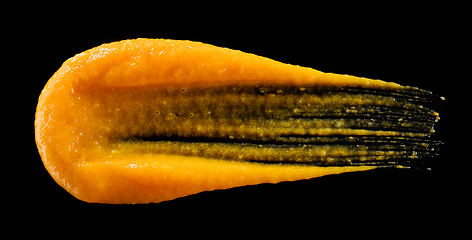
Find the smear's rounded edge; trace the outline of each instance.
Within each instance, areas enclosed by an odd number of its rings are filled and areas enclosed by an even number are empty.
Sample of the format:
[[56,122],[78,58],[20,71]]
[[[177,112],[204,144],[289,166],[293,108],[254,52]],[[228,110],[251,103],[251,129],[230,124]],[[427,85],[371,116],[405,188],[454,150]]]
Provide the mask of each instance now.
[[[74,196],[87,202],[121,204],[156,203],[207,191],[226,189],[235,187],[265,183],[277,183],[287,181],[293,181],[329,175],[355,171],[363,171],[373,169],[369,166],[357,167],[310,167],[293,165],[289,167],[280,165],[269,165],[257,163],[239,162],[227,162],[221,165],[221,160],[204,159],[196,157],[161,156],[156,162],[156,156],[149,155],[139,157],[139,159],[129,159],[113,162],[104,162],[82,163],[78,170],[78,174],[96,184],[87,186],[88,190]],[[275,170],[278,174],[274,175]]]
[[67,61],[62,68],[66,67],[68,71],[68,78],[80,87],[91,86],[124,87],[136,86],[159,85],[171,83],[178,84],[233,82],[241,84],[250,84],[254,82],[290,82],[294,84],[315,83],[324,86],[346,86],[375,88],[379,86],[397,88],[398,84],[347,75],[324,73],[314,69],[286,64],[267,58],[226,48],[222,48],[198,42],[175,40],[153,39],[136,39],[104,44],[77,55]]

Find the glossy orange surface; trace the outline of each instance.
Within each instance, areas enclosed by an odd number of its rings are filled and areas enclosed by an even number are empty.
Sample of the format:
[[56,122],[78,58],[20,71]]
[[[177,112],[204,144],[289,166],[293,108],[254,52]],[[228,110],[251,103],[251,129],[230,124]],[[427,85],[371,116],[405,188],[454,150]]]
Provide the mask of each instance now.
[[[125,144],[124,140],[132,136],[150,134],[160,124],[149,120],[157,112],[150,110],[156,102],[152,94],[139,94],[154,89],[183,91],[204,86],[222,87],[232,85],[242,86],[264,84],[334,86],[363,87],[385,89],[397,89],[398,84],[351,76],[325,73],[312,69],[282,63],[266,58],[238,51],[196,42],[155,39],[136,39],[101,45],[68,59],[51,78],[40,95],[36,113],[35,128],[36,143],[45,167],[57,183],[77,198],[87,202],[111,203],[115,204],[160,202],[201,192],[247,185],[306,179],[332,174],[372,169],[372,166],[346,167],[322,167],[303,165],[266,164],[243,161],[232,161],[184,155],[178,153],[166,154],[145,151],[148,145]],[[177,102],[159,101],[169,109],[189,108]],[[247,131],[257,133],[257,126],[249,126]],[[199,127],[195,127],[193,134],[198,134]],[[184,120],[180,129],[186,129]],[[202,131],[209,126],[206,122]]]

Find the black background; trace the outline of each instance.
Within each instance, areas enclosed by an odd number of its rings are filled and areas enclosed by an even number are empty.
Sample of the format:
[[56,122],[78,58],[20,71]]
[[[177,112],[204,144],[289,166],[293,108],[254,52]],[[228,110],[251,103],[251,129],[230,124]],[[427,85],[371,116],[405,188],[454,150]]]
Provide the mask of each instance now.
[[[438,217],[449,212],[445,198],[459,198],[447,173],[453,159],[449,146],[450,140],[446,134],[450,122],[454,95],[450,89],[451,73],[461,66],[451,64],[457,50],[454,42],[461,37],[455,35],[454,20],[446,19],[440,6],[429,9],[379,8],[374,11],[362,12],[347,8],[342,11],[336,8],[325,8],[305,10],[300,6],[294,9],[286,9],[266,15],[258,12],[240,12],[221,10],[216,13],[194,14],[190,16],[168,9],[171,14],[159,19],[156,15],[132,16],[124,12],[115,17],[94,19],[101,13],[90,10],[54,13],[33,19],[14,29],[16,36],[8,39],[5,49],[13,52],[13,61],[16,83],[10,88],[21,91],[22,106],[21,117],[21,134],[22,149],[18,153],[21,159],[11,159],[20,163],[7,185],[13,188],[11,202],[22,204],[18,208],[28,208],[27,216],[41,216],[52,213],[59,216],[73,214],[96,214],[100,216],[115,216],[118,220],[127,213],[137,218],[145,216],[174,216],[168,219],[204,216],[226,218],[230,216],[256,222],[263,219],[280,222],[297,221],[302,217],[321,219],[336,222],[349,216],[351,220],[368,213],[378,219],[385,217],[413,222],[422,220],[441,221]],[[308,180],[251,186],[202,193],[158,204],[138,205],[112,205],[90,204],[76,199],[55,183],[43,166],[34,141],[34,114],[39,94],[48,80],[65,60],[81,52],[104,43],[137,37],[144,38],[160,38],[198,41],[268,57],[282,62],[314,68],[323,71],[380,79],[430,90],[447,99],[436,103],[432,108],[440,113],[441,121],[436,124],[434,137],[443,140],[445,144],[432,171],[394,169],[382,169],[357,173],[350,173]],[[295,214],[294,219],[283,218],[285,213]]]

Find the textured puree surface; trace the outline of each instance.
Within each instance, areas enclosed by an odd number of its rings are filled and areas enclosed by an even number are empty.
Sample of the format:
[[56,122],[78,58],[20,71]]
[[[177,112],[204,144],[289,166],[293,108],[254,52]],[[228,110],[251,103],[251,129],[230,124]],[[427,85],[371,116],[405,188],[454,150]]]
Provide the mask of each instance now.
[[77,198],[90,202],[115,203],[141,203],[165,201],[203,191],[255,184],[298,180],[345,172],[366,170],[385,165],[400,166],[412,160],[436,156],[439,142],[429,138],[439,114],[421,105],[433,98],[431,92],[387,82],[344,75],[328,74],[311,69],[286,64],[238,51],[187,41],[137,39],[102,45],[67,60],[46,85],[39,99],[35,124],[37,145],[46,168],[58,183]]
[[[176,86],[116,89],[100,91],[86,98],[93,99],[91,109],[97,108],[96,116],[89,118],[98,119],[96,129],[106,125],[103,139],[112,140],[113,148],[146,153],[151,152],[243,161],[278,162],[295,162],[314,163],[319,165],[334,164],[350,164],[352,160],[380,160],[411,157],[416,154],[406,148],[392,142],[429,136],[433,131],[432,127],[437,118],[437,113],[405,101],[396,100],[390,96],[335,90],[317,89],[306,87],[284,86],[258,86],[251,87],[223,86],[180,86]],[[427,150],[431,144],[420,142],[410,146],[410,150]],[[382,142],[380,146],[369,144],[369,135],[372,142]],[[124,98],[128,101],[123,104],[118,98]],[[365,138],[364,145],[359,145],[361,138]]]

